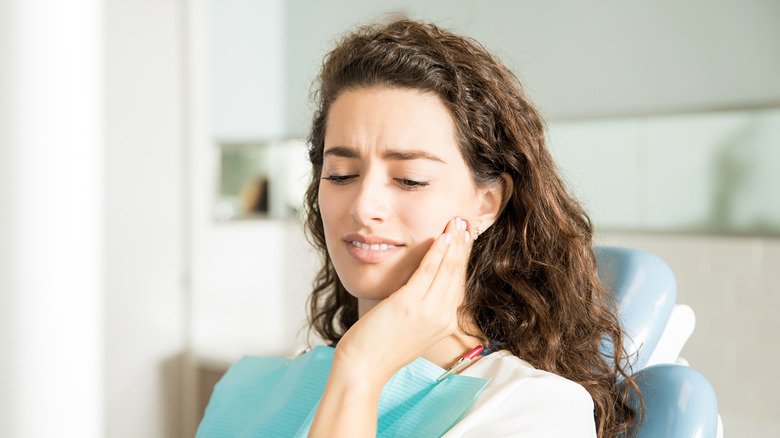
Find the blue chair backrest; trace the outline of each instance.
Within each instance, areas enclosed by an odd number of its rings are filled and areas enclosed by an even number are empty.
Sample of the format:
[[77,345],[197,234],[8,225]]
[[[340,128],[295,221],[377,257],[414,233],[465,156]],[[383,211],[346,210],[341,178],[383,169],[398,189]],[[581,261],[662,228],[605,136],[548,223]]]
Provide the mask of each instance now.
[[[635,438],[649,438],[668,437],[713,438],[717,436],[718,428],[718,410],[717,399],[713,388],[706,378],[691,367],[674,364],[660,364],[645,368],[632,376],[639,387],[645,401],[645,419],[636,432]],[[641,407],[638,398],[632,391],[630,402],[636,411]]]

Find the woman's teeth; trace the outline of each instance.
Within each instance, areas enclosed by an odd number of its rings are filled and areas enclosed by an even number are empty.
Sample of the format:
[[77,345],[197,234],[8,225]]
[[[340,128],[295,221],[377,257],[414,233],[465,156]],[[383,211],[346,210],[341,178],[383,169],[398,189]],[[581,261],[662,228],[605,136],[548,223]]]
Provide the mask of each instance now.
[[369,244],[363,243],[356,241],[351,241],[352,245],[357,248],[365,250],[386,250],[390,248],[394,248],[396,246],[383,243],[381,244]]

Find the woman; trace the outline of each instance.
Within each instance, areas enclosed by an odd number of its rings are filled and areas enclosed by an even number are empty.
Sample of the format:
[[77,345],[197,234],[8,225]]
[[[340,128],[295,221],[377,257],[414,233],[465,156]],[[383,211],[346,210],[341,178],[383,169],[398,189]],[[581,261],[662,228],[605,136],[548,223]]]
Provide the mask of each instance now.
[[[545,144],[544,124],[512,74],[477,43],[427,24],[401,20],[388,25],[365,28],[344,38],[325,60],[319,79],[318,106],[309,140],[314,177],[307,193],[307,228],[325,260],[310,301],[311,325],[324,339],[337,343],[331,372],[310,436],[373,436],[378,398],[384,384],[396,371],[419,356],[445,368],[476,344],[497,352],[481,358],[462,373],[495,370],[508,376],[533,374],[542,384],[531,392],[537,396],[553,390],[558,396],[530,402],[520,389],[498,408],[486,402],[491,393],[489,384],[464,418],[449,434],[476,432],[484,436],[525,432],[553,436],[612,436],[629,428],[635,416],[616,389],[618,375],[632,383],[619,364],[623,363],[622,332],[598,278],[592,247],[592,227],[584,211],[563,186]],[[603,338],[612,339],[615,357],[604,357],[599,350]],[[522,421],[526,404],[535,407]],[[530,367],[547,372],[537,377]]]
[[[422,358],[444,370],[474,348],[487,350],[451,379],[491,379],[442,432],[448,437],[485,436],[526,436],[607,437],[628,431],[636,418],[616,386],[619,376],[635,388],[623,369],[622,331],[598,278],[589,219],[560,181],[545,143],[543,121],[521,90],[515,77],[475,42],[427,24],[404,20],[381,26],[366,27],[344,38],[326,58],[320,75],[316,111],[309,140],[313,177],[306,196],[307,230],[325,260],[310,299],[310,326],[332,345],[327,382],[306,397],[319,402],[309,415],[309,437],[369,437],[377,434],[383,387]],[[246,398],[237,398],[221,410],[211,404],[198,435],[219,429],[206,420],[244,408]],[[285,389],[277,373],[271,379],[259,380],[247,396],[252,399]],[[233,367],[214,394],[245,390],[247,383]],[[305,377],[317,371],[284,363],[279,373],[298,372]],[[614,353],[606,357],[600,350],[603,339],[612,340]],[[278,421],[279,416],[259,407],[246,415],[264,412],[269,419],[251,421]],[[284,394],[284,404],[301,396]],[[305,423],[306,412],[294,421]]]

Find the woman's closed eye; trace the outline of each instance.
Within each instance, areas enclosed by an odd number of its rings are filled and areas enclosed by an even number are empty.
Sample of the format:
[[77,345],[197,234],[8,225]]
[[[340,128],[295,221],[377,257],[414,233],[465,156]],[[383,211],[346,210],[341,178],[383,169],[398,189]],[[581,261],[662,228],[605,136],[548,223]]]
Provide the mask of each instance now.
[[[399,184],[402,189],[407,190],[416,190],[428,186],[429,182],[422,181],[405,178],[393,178],[393,180]],[[360,175],[327,175],[329,176],[322,177],[322,179],[330,182],[335,185],[344,185]]]
[[327,180],[336,185],[343,185],[347,183],[352,179],[357,177],[359,175],[330,175],[326,177],[322,177],[323,180]]
[[416,190],[427,186],[430,184],[427,182],[414,180],[406,178],[395,178],[394,180],[400,184],[403,189],[408,190]]

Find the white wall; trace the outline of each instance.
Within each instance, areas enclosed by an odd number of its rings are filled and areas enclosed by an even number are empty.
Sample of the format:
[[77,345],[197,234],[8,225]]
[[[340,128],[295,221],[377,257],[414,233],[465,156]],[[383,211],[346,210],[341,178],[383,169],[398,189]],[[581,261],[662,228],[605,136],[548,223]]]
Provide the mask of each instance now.
[[179,437],[183,362],[187,345],[186,246],[186,198],[185,181],[187,158],[185,135],[184,8],[185,2],[177,0],[114,0],[105,2],[105,162],[105,206],[103,219],[105,228],[105,311],[106,437]]
[[210,57],[209,69],[212,74],[208,87],[213,108],[212,135],[220,141],[235,141],[265,139],[274,139],[283,135],[285,99],[284,59],[288,55],[284,50],[283,32],[285,24],[283,20],[285,3],[279,0],[212,0],[208,2],[209,18],[204,29],[210,36],[207,46]]
[[0,352],[0,436],[11,437],[74,436],[103,437],[104,368],[103,305],[103,200],[102,99],[101,6],[98,0],[65,4],[57,1],[30,2],[19,0],[0,3],[0,112],[0,201]]
[[309,117],[308,94],[310,85],[326,51],[332,47],[335,39],[358,23],[372,22],[389,13],[400,12],[414,18],[427,19],[475,38],[506,61],[518,75],[532,97],[549,119],[555,120],[652,114],[780,104],[780,88],[776,85],[780,72],[780,55],[776,47],[780,37],[780,3],[770,0],[678,1],[630,2],[611,0],[596,2],[517,0],[502,0],[487,2],[440,0],[427,1],[397,0],[378,3],[355,0],[342,0],[337,3],[312,0],[294,0],[287,3],[285,29],[287,88],[286,135],[305,134]]
[[19,1],[0,2],[0,150],[0,347],[3,352],[0,362],[0,436],[9,437],[77,436],[82,437],[157,437],[180,436],[181,366],[186,347],[184,176],[186,158],[183,135],[183,75],[182,2],[178,1]]
[[780,197],[776,196],[780,181],[777,166],[780,160],[780,106],[775,108],[603,119],[548,123],[548,144],[570,189],[585,206],[597,227],[615,230],[641,230],[715,233],[780,234]]

